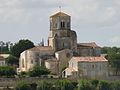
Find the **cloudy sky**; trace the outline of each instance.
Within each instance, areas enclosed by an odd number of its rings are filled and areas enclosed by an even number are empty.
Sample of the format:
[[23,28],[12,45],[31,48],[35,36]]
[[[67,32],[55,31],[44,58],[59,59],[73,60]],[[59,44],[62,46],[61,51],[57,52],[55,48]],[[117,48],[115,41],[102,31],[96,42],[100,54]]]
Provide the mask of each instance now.
[[7,41],[16,42],[21,39],[29,39],[35,43],[37,43],[36,44],[40,42],[42,38],[44,38],[47,44],[47,38],[49,34],[49,16],[59,11],[59,6],[63,7],[62,8],[62,11],[72,16],[72,29],[76,31],[78,36],[78,42],[95,42],[99,45],[104,46],[120,46],[120,0],[0,0],[0,40]]

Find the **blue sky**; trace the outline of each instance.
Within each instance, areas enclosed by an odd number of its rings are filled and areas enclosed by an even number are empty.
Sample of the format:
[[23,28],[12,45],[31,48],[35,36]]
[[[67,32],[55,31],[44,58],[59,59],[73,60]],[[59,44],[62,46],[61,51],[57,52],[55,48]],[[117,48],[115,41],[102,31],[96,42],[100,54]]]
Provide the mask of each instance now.
[[72,29],[76,31],[77,33],[78,38],[78,42],[96,42],[98,45],[103,46],[120,46],[120,0],[0,0],[0,40],[7,41],[16,42],[21,39],[29,39],[35,43],[37,43],[36,44],[40,42],[42,38],[44,38],[46,43],[47,43],[47,38],[49,34],[49,16],[59,11],[59,6],[62,6],[62,11],[72,16]]

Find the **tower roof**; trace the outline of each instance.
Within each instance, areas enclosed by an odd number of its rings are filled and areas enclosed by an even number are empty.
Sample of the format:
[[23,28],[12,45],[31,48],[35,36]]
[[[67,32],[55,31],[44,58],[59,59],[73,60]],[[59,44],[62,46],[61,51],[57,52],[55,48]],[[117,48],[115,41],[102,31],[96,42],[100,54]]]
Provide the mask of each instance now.
[[71,17],[69,15],[63,12],[59,12],[55,14],[49,17],[52,17],[50,18],[55,17],[62,16],[66,16]]

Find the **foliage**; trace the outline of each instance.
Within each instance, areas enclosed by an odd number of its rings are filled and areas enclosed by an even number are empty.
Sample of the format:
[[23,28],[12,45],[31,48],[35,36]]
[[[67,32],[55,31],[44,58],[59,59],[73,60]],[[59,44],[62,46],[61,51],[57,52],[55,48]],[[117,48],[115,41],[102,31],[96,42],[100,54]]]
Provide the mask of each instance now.
[[39,81],[39,82],[37,90],[54,90],[52,88],[52,84],[51,83],[44,80],[43,80]]
[[33,69],[34,70],[29,71],[29,75],[32,77],[40,77],[42,75],[48,75],[50,72],[47,68],[38,66],[34,66]]
[[9,42],[0,41],[0,52],[4,54],[7,54],[5,53],[9,54],[10,52],[10,48],[12,45],[12,43],[8,41]]
[[115,51],[109,51],[108,53],[108,57],[109,63],[112,67],[116,69],[116,74],[117,76],[117,72],[120,71],[120,53],[116,53]]
[[111,85],[111,84],[106,81],[100,81],[99,86],[99,90],[112,90]]
[[105,47],[101,48],[101,53],[103,54],[107,54],[107,52],[112,48],[110,47]]
[[74,90],[75,87],[73,86],[75,85],[71,84],[73,83],[68,80],[60,80],[49,82],[45,80],[41,80],[40,82],[39,80],[38,89],[36,90]]
[[29,40],[19,40],[19,42],[14,45],[11,49],[11,54],[14,56],[19,58],[20,54],[21,53],[25,50],[29,49],[33,47],[34,47],[34,43]]
[[7,66],[3,66],[5,67],[0,67],[0,76],[11,77],[13,77],[16,73],[15,69],[13,67]]
[[[28,87],[29,89],[30,90],[37,90],[35,89],[32,89],[32,86],[34,86],[34,88],[36,88],[37,85],[37,89],[38,90],[120,90],[120,81],[115,81],[111,82],[113,81],[109,82],[107,81],[91,80],[81,80],[77,82],[78,81],[74,81],[75,85],[73,85],[73,79],[72,81],[64,79],[58,79],[60,80],[52,79],[53,80],[49,79],[50,80],[43,79],[45,80],[41,80],[36,84],[32,84],[29,85],[28,83],[24,82],[23,81],[16,85],[17,88],[19,87],[19,89],[16,89],[15,87],[15,90],[29,90],[25,87]],[[30,89],[30,85],[31,85],[31,89]],[[95,86],[97,87],[94,87]],[[20,89],[21,88],[23,89]]]
[[102,53],[106,53],[107,54],[107,58],[109,62],[109,63],[112,67],[116,69],[116,74],[117,76],[117,72],[120,71],[120,48],[114,47],[103,47],[102,49]]
[[19,59],[17,57],[10,55],[6,60],[7,64],[13,66],[14,65],[18,65],[19,63]]
[[106,54],[110,51],[117,53],[120,53],[120,48],[116,47],[103,47],[101,50],[102,54]]
[[24,71],[20,72],[19,75],[20,77],[24,77],[28,76],[28,73]]
[[79,83],[78,90],[94,90],[94,89],[90,82],[86,80],[80,80]]
[[9,53],[9,50],[7,46],[3,46],[3,47],[0,46],[1,53],[5,54],[3,53]]
[[15,88],[15,90],[31,90],[31,89],[30,85],[26,82],[24,81],[20,81],[22,82],[18,82]]
[[115,81],[113,84],[113,89],[116,90],[120,90],[120,81]]
[[99,80],[91,80],[90,82],[95,90],[96,89],[97,89],[99,82]]
[[71,84],[73,83],[68,80],[59,80],[55,83],[55,87],[56,89],[54,90],[74,90],[75,87],[73,86],[75,85]]

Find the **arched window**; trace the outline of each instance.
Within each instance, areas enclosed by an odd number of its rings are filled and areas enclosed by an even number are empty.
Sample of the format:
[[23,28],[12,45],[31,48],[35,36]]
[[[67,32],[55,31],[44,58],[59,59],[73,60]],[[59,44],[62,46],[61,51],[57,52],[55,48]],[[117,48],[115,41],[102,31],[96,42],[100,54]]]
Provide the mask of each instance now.
[[22,59],[22,67],[24,68],[25,67],[24,63],[24,59]]
[[65,22],[63,20],[61,23],[61,28],[65,28]]
[[55,28],[57,28],[57,22],[55,25]]
[[63,49],[65,47],[63,42]]
[[65,22],[63,22],[63,28],[65,28]]
[[33,64],[33,60],[31,60],[31,64]]
[[62,21],[61,23],[61,29],[62,27]]
[[67,22],[67,28],[70,28],[70,22]]
[[95,68],[95,65],[93,63],[92,68]]

